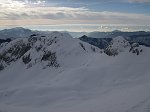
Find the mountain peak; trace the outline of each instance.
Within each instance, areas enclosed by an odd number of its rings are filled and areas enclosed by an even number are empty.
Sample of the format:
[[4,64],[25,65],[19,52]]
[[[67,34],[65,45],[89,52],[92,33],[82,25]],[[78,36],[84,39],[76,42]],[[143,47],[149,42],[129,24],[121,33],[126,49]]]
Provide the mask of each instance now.
[[35,65],[40,65],[44,68],[51,67],[58,67],[63,64],[58,61],[61,58],[67,62],[68,58],[69,58],[72,56],[82,55],[86,53],[100,52],[101,51],[97,48],[89,44],[83,42],[78,39],[76,39],[72,38],[69,34],[65,33],[57,32],[53,32],[51,33],[46,35],[42,34],[33,34],[29,37],[23,38],[18,38],[8,43],[2,45],[0,49],[0,61],[4,68],[10,65],[11,65],[11,63],[17,62],[20,60],[22,60],[25,65],[29,68]]

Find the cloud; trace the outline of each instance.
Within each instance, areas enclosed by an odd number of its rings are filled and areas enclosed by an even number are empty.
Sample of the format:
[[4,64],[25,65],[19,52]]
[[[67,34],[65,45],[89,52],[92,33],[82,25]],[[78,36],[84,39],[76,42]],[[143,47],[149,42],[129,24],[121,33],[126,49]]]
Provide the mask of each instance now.
[[1,0],[0,5],[0,9],[7,8],[7,9],[10,8],[8,9],[19,7],[24,7],[25,6],[25,2],[20,1],[8,0]]
[[150,3],[150,0],[127,0],[132,3],[134,2],[141,3]]
[[46,1],[42,0],[0,0],[0,8],[17,8],[31,6],[44,6]]
[[[29,0],[2,0],[2,1],[0,4],[0,25],[7,25],[12,24],[10,25],[21,24],[54,24],[52,23],[59,24],[106,24],[149,24],[150,22],[150,16],[145,14],[125,13],[118,12],[104,11],[91,11],[90,9],[83,7],[79,7],[79,8],[55,6],[52,7],[48,6],[42,6],[46,4],[47,0]],[[85,0],[80,0],[82,1],[84,1]],[[98,0],[93,0],[96,1]],[[104,0],[100,0],[102,1]]]
[[33,20],[33,21],[38,19],[41,20],[41,24],[44,20],[49,21],[47,20],[51,21],[54,20],[59,23],[59,21],[64,21],[65,24],[65,21],[69,21],[70,24],[72,20],[72,23],[80,23],[101,24],[133,24],[131,23],[138,24],[145,24],[150,23],[150,17],[149,15],[139,14],[129,13],[111,12],[105,11],[101,12],[97,12],[91,11],[83,7],[79,8],[61,7],[42,7],[28,8],[24,8],[24,7],[20,9],[22,10],[15,9],[11,9],[11,10],[6,9],[0,10],[1,15],[0,16],[0,20],[21,20],[25,21],[26,19],[30,20],[29,19]]
[[20,8],[11,9],[7,8],[3,9],[0,10],[1,16],[0,14],[0,19],[16,19],[14,20],[21,19],[31,19],[29,18],[36,19],[62,19],[73,18],[77,18],[74,16],[76,16],[82,13],[83,12],[87,11],[87,9],[85,8],[79,8],[63,7],[27,7],[29,8],[25,7],[20,7],[22,8],[18,7]]

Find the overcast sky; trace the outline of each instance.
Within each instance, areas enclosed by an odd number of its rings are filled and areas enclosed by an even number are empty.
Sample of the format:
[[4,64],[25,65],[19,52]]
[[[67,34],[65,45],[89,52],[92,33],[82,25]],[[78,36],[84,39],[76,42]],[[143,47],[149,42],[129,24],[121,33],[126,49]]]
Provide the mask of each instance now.
[[51,25],[70,24],[126,24],[149,25],[150,21],[150,0],[0,0],[0,26],[15,25]]

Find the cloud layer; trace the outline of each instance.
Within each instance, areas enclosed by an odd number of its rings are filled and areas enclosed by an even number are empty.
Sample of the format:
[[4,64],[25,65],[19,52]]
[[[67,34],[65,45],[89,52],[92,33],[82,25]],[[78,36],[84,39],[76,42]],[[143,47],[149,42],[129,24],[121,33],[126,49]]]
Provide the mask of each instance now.
[[[127,13],[116,12],[106,11],[93,11],[87,8],[83,7],[75,8],[71,7],[53,6],[46,6],[47,1],[41,0],[1,0],[0,5],[0,25],[13,25],[20,24],[18,25],[25,24],[72,24],[145,24],[150,23],[150,15],[143,14]],[[146,2],[149,0],[130,0],[130,2]],[[49,4],[50,2],[52,0],[49,0]],[[84,0],[80,0],[81,3],[81,1],[85,1]],[[76,0],[77,3],[79,0]],[[96,3],[97,0],[95,0]],[[102,1],[104,0],[100,0]]]

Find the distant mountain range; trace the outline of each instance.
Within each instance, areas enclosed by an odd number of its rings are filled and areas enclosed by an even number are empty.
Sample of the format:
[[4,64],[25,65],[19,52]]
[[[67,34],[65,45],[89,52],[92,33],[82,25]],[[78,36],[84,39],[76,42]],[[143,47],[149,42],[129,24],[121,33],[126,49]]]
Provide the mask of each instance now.
[[[141,32],[113,32],[115,33],[111,32],[113,33],[108,32],[104,33],[105,32],[95,32],[95,33],[93,32],[86,35],[84,35],[81,37],[79,39],[85,42],[87,42],[100,48],[101,49],[105,49],[110,43],[112,39],[116,37],[121,36],[125,39],[131,43],[138,43],[139,45],[143,45],[149,47],[150,47],[150,32],[145,32],[139,31]],[[87,36],[88,35],[90,36]]]
[[150,47],[150,34],[141,34],[137,35],[138,34],[130,36],[128,37],[126,37],[124,38],[132,43],[139,43],[140,45],[144,45],[148,47]]
[[4,39],[11,38],[9,39],[20,38],[29,37],[32,33],[33,35],[33,31],[31,30],[20,27],[16,27],[16,28],[9,29],[5,29],[0,31],[0,39]]
[[127,32],[117,31],[119,30],[115,31],[117,30],[110,32],[92,32],[85,34],[86,36],[96,38],[113,38],[119,36],[127,37],[131,37],[135,35],[139,35],[138,36],[140,35],[142,36],[146,36],[150,35],[150,32],[141,31],[131,32]]
[[99,47],[101,49],[105,49],[109,44],[112,40],[112,38],[97,38],[89,37],[85,35],[83,35],[83,36],[79,38],[81,40],[95,46]]
[[[85,42],[87,42],[91,44],[100,48],[101,49],[105,49],[109,44],[113,38],[120,36],[124,37],[127,40],[131,43],[137,43],[141,45],[144,45],[150,47],[150,32],[141,31],[135,32],[123,32],[116,30],[115,31],[109,32],[89,32],[91,33],[83,32],[61,32],[64,33],[68,33],[74,37],[77,37],[81,40]],[[16,27],[16,28],[9,29],[5,29],[0,31],[0,44],[4,42],[9,42],[14,39],[18,38],[22,38],[29,37],[34,34],[45,34],[47,35],[51,33],[51,31],[32,31],[32,30],[20,27]]]

